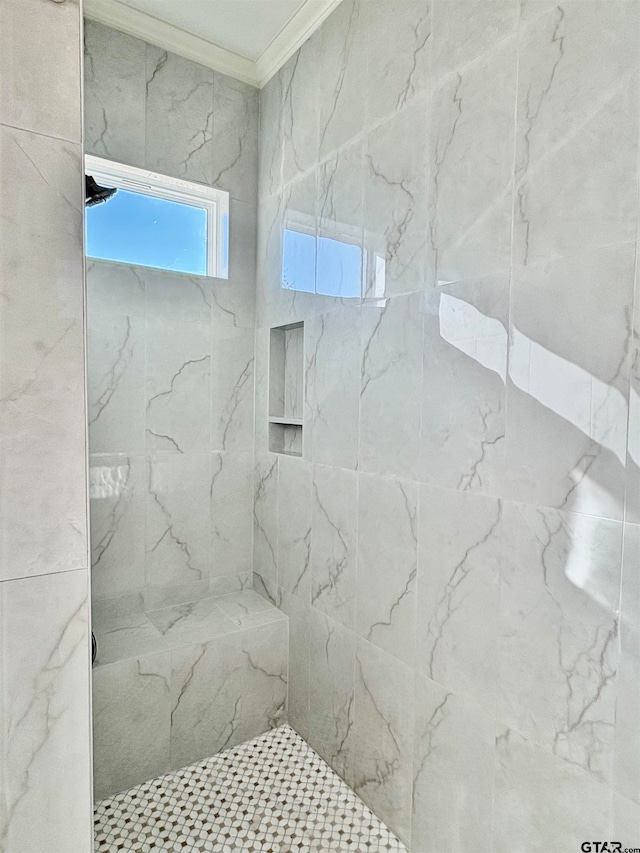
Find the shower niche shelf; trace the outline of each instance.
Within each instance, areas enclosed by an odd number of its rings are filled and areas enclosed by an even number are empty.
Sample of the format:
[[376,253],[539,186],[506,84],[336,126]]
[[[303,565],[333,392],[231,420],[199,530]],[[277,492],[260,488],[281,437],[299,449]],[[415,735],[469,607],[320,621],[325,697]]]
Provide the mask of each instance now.
[[272,328],[270,332],[269,367],[269,451],[292,456],[302,456],[304,381],[304,324],[301,322]]

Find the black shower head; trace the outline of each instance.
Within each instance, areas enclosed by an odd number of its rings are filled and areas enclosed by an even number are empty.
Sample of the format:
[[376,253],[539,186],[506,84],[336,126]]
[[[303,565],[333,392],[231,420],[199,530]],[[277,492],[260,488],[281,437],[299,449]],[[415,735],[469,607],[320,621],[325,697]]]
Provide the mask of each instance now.
[[85,175],[85,206],[90,207],[107,201],[117,192],[117,188],[106,188],[98,185],[91,175]]

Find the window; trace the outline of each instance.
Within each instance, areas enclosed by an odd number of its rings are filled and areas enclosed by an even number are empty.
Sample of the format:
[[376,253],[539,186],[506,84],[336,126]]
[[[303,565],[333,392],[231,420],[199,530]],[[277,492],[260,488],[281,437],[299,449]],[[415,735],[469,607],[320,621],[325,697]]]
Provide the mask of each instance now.
[[85,171],[102,187],[117,188],[117,192],[105,202],[86,208],[86,244],[88,257],[137,265],[154,267],[186,273],[226,278],[228,274],[229,193],[211,187],[166,176],[92,156],[85,155]]

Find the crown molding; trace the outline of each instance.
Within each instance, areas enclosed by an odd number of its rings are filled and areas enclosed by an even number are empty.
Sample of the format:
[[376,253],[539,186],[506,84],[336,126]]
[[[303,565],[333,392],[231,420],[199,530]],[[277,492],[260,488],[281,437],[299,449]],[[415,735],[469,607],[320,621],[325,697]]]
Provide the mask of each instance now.
[[153,16],[114,0],[84,0],[84,13],[86,17],[116,29],[254,86],[262,88],[343,0],[306,0],[255,62],[249,59],[165,22]]
[[255,75],[261,88],[269,81],[286,62],[302,45],[343,0],[306,0],[303,4],[263,52],[255,63]]
[[254,86],[259,86],[254,62],[249,59],[133,8],[113,0],[84,0],[84,13],[86,17],[135,37]]

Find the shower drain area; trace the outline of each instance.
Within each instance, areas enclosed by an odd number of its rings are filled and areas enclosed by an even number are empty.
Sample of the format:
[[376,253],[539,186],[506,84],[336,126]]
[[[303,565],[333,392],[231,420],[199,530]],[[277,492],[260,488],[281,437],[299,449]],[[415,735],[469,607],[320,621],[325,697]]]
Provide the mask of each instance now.
[[291,727],[285,725],[246,743],[188,767],[162,776],[97,803],[95,817],[95,853],[171,851],[227,853],[233,851],[259,851],[263,853],[324,853],[328,851],[352,851],[358,853],[406,852],[406,848],[357,796],[306,743]]

